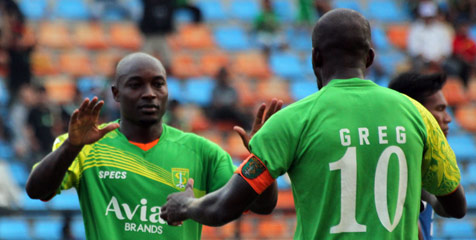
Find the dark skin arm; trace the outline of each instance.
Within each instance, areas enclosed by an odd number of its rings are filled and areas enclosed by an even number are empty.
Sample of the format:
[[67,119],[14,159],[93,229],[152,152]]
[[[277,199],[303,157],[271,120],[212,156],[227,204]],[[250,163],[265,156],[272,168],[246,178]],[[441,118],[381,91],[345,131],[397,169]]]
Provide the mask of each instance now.
[[103,101],[98,101],[97,96],[91,100],[85,99],[79,108],[74,111],[70,119],[68,132],[69,137],[60,147],[43,158],[30,175],[26,185],[26,190],[29,196],[34,199],[48,200],[55,195],[62,182],[67,170],[81,150],[84,145],[96,142],[109,132],[119,127],[119,124],[115,123],[110,124],[102,129],[98,129],[98,119],[100,110],[104,103]]
[[443,217],[463,218],[467,211],[467,207],[465,195],[463,187],[460,184],[453,193],[443,196],[436,196],[427,192],[422,189],[422,199],[428,202],[433,208],[437,214]]

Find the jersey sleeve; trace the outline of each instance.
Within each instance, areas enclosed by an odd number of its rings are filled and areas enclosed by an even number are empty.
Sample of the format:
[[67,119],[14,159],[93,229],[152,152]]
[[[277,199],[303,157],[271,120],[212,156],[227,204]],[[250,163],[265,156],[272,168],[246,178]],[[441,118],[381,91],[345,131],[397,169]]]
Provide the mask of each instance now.
[[[62,190],[66,190],[77,186],[79,179],[81,170],[79,164],[80,160],[84,155],[84,149],[83,149],[74,160],[71,165],[68,169],[60,187],[58,190],[58,194]],[[54,142],[52,150],[54,151],[60,147],[68,137],[68,135],[67,134],[63,134],[56,138]]]
[[233,174],[235,167],[229,154],[217,145],[211,142],[206,141],[204,149],[201,151],[206,155],[204,159],[208,159],[209,163],[209,173],[211,173],[207,175],[207,192],[212,192],[220,188],[226,184]]
[[412,100],[413,104],[417,107],[426,128],[426,139],[423,159],[422,164],[422,180],[423,188],[429,192],[438,196],[442,196],[452,193],[458,186],[460,182],[460,171],[457,164],[455,155],[448,143],[436,120],[428,110],[414,100]]

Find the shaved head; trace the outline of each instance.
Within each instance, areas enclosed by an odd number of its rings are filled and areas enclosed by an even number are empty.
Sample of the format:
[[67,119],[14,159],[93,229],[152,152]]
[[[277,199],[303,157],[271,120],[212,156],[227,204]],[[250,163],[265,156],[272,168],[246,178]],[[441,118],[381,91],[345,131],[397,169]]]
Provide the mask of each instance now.
[[148,54],[140,52],[136,52],[138,53],[133,53],[126,56],[120,60],[116,67],[115,76],[111,85],[115,86],[120,82],[118,81],[135,69],[135,68],[151,64],[152,65],[156,65],[163,73],[165,76],[165,69],[160,61],[156,58]]

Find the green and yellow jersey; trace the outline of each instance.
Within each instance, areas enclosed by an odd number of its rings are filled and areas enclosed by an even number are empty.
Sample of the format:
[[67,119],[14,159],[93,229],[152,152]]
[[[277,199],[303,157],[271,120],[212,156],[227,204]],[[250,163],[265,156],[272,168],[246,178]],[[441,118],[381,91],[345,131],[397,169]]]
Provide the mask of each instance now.
[[[160,218],[160,208],[166,201],[167,195],[184,190],[188,179],[194,178],[194,190],[196,197],[202,196],[223,186],[229,179],[233,173],[234,168],[230,156],[217,145],[199,136],[181,131],[164,124],[162,134],[157,144],[146,151],[132,143],[117,129],[109,133],[97,142],[85,146],[69,168],[61,186],[61,190],[75,187],[78,193],[86,231],[87,239],[155,239],[200,239],[201,233],[201,225],[191,220],[185,221],[181,227],[168,226],[166,222]],[[66,139],[67,135],[59,136],[54,145],[53,150],[58,148]]]
[[320,91],[279,111],[269,119],[251,141],[250,146],[252,154],[242,165],[238,171],[259,194],[275,179],[287,171],[291,180],[297,215],[296,239],[418,239],[418,218],[422,185],[428,191],[437,195],[446,195],[455,190],[459,184],[460,175],[454,155],[436,121],[430,113],[417,102],[397,92],[377,85],[370,81],[356,78],[352,79],[333,80]]

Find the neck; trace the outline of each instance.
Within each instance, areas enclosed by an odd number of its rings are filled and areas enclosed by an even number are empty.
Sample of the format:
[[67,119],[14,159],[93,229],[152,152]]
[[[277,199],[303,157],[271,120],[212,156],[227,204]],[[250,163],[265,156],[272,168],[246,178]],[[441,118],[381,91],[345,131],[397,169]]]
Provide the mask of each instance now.
[[153,141],[159,138],[163,132],[162,121],[160,121],[154,124],[150,125],[133,123],[121,117],[120,126],[120,130],[126,137],[130,141],[141,143],[148,143]]
[[334,79],[340,79],[359,78],[364,79],[365,74],[364,73],[364,69],[360,68],[323,68],[322,73],[322,83],[325,87],[328,83]]

